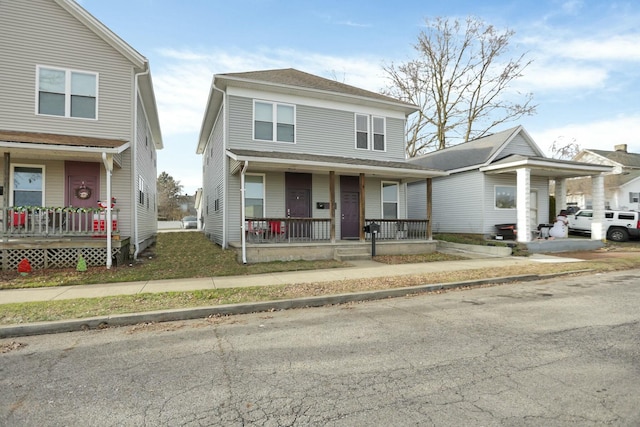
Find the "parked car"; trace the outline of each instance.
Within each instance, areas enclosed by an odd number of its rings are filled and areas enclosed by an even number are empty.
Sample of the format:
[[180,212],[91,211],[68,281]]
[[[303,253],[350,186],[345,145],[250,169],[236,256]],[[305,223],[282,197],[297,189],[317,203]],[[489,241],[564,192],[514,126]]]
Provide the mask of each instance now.
[[[640,239],[640,213],[635,211],[621,211],[605,210],[604,229],[605,235],[608,240],[619,242],[627,241],[629,238]],[[584,209],[568,217],[569,223],[569,231],[576,233],[591,233],[591,229],[593,210],[589,209]]]
[[198,225],[197,224],[197,218],[194,216],[186,216],[181,221],[183,230],[184,229],[197,229]]

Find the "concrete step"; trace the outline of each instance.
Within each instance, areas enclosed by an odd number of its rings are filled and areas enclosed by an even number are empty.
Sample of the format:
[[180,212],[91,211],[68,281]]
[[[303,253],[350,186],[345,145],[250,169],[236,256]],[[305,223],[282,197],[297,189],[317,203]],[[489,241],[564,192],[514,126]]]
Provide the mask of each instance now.
[[371,253],[369,247],[364,247],[342,248],[336,248],[334,251],[334,259],[338,261],[368,260],[372,259],[371,258]]

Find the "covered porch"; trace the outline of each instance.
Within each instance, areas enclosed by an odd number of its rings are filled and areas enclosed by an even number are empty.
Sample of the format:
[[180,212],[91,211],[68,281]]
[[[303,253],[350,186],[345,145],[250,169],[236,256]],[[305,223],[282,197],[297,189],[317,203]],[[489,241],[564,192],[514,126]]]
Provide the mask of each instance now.
[[[517,155],[513,155],[481,168],[480,171],[486,174],[501,174],[513,176],[516,181],[516,205],[517,217],[516,221],[517,241],[523,243],[533,242],[537,234],[537,225],[532,223],[531,210],[531,176],[544,177],[555,182],[556,216],[561,209],[566,209],[566,179],[592,176],[593,190],[593,216],[591,240],[600,241],[605,240],[604,229],[605,209],[604,186],[604,175],[612,171],[612,167],[577,162],[537,157],[529,157]],[[550,249],[559,247],[559,244],[549,244]],[[553,218],[549,218],[549,222],[553,222]]]
[[[4,151],[0,166],[2,173],[0,220],[0,233],[2,240],[2,267],[12,269],[17,258],[28,258],[34,268],[71,267],[76,265],[79,254],[83,255],[88,265],[105,265],[108,269],[114,262],[123,262],[128,256],[129,238],[121,235],[122,217],[112,190],[112,176],[115,168],[121,168],[123,161],[122,153],[130,148],[130,143],[124,140],[57,134],[0,130],[0,150]],[[124,202],[124,215],[129,215],[127,194],[118,194]]]
[[[243,262],[252,262],[248,254],[250,245],[272,245],[289,246],[292,256],[301,256],[300,249],[293,246],[300,244],[325,245],[324,258],[333,258],[334,250],[329,247],[341,244],[358,244],[364,247],[373,236],[381,243],[414,241],[429,242],[433,238],[430,223],[431,179],[448,173],[402,162],[383,161],[290,153],[264,152],[234,149],[226,151],[230,162],[230,174],[239,178],[240,200],[241,204],[240,223],[228,222],[227,228],[240,226],[239,240],[230,239],[229,245],[241,248]],[[426,180],[427,219],[408,219],[406,205],[406,183]],[[269,185],[259,181],[253,188],[247,185],[248,177],[262,174],[270,181]],[[265,200],[266,187],[281,198],[277,201]],[[270,182],[278,181],[277,185]]]

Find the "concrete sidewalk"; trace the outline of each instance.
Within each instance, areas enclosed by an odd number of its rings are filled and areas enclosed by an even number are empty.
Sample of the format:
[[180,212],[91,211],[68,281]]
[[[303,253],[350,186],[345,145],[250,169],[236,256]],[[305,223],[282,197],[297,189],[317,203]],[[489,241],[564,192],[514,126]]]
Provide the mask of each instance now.
[[0,304],[43,301],[50,301],[83,298],[94,298],[110,296],[197,290],[308,283],[386,277],[489,268],[498,268],[544,262],[578,262],[582,260],[535,254],[530,257],[485,257],[454,261],[391,265],[370,261],[351,261],[352,267],[330,269],[272,273],[251,275],[163,280],[101,284],[6,290],[0,290]]

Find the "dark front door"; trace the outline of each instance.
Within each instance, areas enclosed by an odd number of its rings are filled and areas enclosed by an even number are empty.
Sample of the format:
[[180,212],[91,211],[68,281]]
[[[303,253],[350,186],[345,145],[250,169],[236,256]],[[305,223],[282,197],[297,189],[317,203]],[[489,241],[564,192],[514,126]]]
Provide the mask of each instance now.
[[359,188],[359,177],[341,176],[340,188],[341,196],[341,239],[358,239],[360,234],[359,212],[360,208],[359,201],[360,197]]
[[[92,162],[78,162],[66,161],[65,166],[66,185],[65,204],[67,206],[86,208],[97,208],[100,194],[100,183],[99,179],[100,169],[100,163]],[[85,230],[89,228],[94,216],[86,213],[77,213],[70,217],[71,223],[67,225],[72,229],[80,229]]]
[[311,195],[312,179],[310,174],[294,173],[285,173],[286,200],[286,216],[289,218],[296,218],[300,219],[289,221],[289,226],[287,233],[289,238],[306,238],[310,237],[311,223]]

